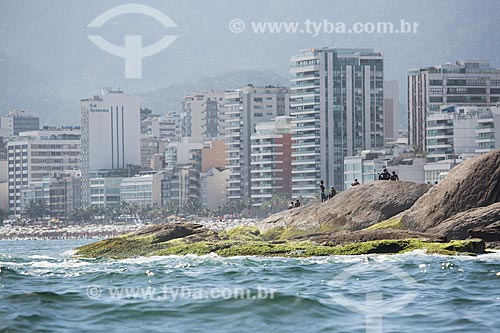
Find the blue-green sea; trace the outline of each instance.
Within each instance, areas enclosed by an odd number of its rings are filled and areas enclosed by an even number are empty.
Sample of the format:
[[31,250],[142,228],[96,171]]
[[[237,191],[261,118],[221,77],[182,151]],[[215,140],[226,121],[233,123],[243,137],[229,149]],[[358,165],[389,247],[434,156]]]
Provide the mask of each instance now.
[[72,249],[92,240],[42,240],[38,241],[0,241],[0,332],[309,332],[500,332],[500,252],[475,257],[427,255],[421,251],[398,255],[337,256],[296,259],[251,257],[222,258],[214,255],[138,258],[122,260],[72,258]]

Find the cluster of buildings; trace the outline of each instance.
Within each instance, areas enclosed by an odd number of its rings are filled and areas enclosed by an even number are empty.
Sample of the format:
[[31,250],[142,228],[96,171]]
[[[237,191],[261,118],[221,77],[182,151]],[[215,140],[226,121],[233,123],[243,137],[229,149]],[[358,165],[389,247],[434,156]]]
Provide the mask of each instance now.
[[384,55],[372,49],[349,49],[321,48],[304,50],[291,57],[290,87],[248,85],[234,90],[196,92],[180,101],[179,110],[151,110],[141,107],[140,98],[107,88],[97,95],[81,100],[81,123],[78,127],[40,128],[39,118],[30,111],[12,111],[0,118],[0,206],[12,215],[21,215],[35,201],[43,200],[51,216],[67,216],[78,207],[116,207],[124,203],[150,207],[199,205],[214,208],[232,201],[246,201],[258,206],[279,194],[294,199],[317,197],[320,180],[340,191],[348,189],[354,179],[364,183],[375,180],[385,167],[397,172],[401,180],[433,183],[443,178],[452,168],[466,159],[500,147],[500,69],[492,68],[487,61],[459,61],[455,63],[409,70],[407,80],[407,101],[408,129],[400,129],[399,82],[384,80]]

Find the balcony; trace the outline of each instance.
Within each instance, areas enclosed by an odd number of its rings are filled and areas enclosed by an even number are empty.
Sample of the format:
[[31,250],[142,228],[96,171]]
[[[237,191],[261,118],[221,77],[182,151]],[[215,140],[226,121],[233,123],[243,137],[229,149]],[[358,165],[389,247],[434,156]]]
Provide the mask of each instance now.
[[492,126],[493,127],[488,127],[476,128],[475,132],[477,133],[475,134],[490,133],[494,133],[494,127]]

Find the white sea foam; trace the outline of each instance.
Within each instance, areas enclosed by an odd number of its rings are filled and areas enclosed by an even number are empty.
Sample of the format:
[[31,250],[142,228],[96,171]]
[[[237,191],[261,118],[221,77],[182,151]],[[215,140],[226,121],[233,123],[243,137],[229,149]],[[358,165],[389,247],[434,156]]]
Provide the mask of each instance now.
[[75,260],[53,261],[35,261],[31,263],[31,266],[37,268],[76,268],[90,265],[90,263],[74,259]]

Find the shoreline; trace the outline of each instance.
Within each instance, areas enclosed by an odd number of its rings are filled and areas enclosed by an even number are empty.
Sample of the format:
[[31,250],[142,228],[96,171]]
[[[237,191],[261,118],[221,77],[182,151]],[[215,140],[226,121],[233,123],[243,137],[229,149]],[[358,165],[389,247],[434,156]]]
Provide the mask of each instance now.
[[[49,225],[34,225],[36,224],[21,226],[4,225],[0,226],[0,240],[30,240],[53,239],[101,239],[110,238],[136,231],[144,227],[159,223],[144,223],[116,222],[118,224],[85,223],[87,224]],[[221,231],[227,228],[232,228],[238,226],[253,226],[260,220],[256,219],[229,219],[221,221],[217,220],[203,219],[199,218],[188,222],[201,224],[207,228],[216,231]],[[169,223],[176,223],[185,222],[185,220],[174,220]]]

